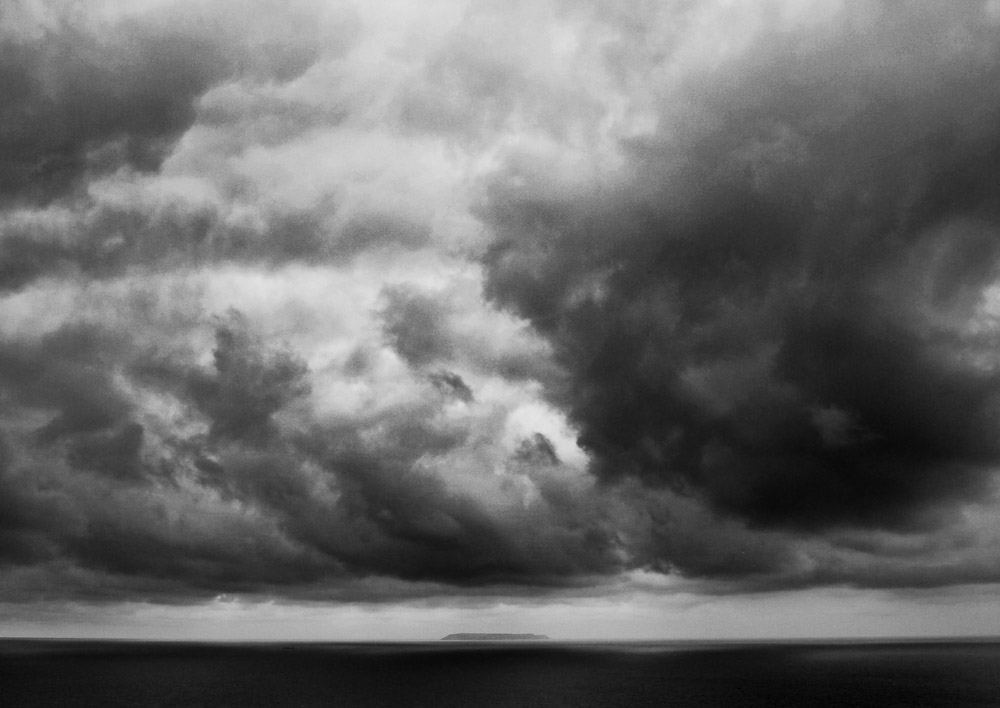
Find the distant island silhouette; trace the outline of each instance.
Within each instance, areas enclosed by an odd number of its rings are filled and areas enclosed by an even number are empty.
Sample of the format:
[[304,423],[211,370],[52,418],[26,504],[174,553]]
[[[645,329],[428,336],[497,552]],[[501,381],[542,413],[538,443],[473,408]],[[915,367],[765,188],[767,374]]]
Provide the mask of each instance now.
[[453,633],[442,637],[442,640],[472,641],[526,641],[547,640],[550,638],[545,635],[526,633]]

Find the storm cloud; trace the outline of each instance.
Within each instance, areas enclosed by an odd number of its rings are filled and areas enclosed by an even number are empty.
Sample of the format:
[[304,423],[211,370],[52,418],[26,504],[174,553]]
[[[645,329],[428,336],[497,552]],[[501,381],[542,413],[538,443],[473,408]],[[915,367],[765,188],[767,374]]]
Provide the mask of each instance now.
[[[666,115],[683,100],[685,115],[625,144],[625,180],[549,196],[545,179],[514,165],[494,177],[483,212],[500,236],[487,255],[487,293],[531,321],[553,344],[573,383],[552,395],[581,429],[581,443],[594,457],[594,473],[609,480],[632,476],[700,500],[754,528],[818,532],[853,527],[915,532],[949,524],[963,504],[990,496],[998,455],[996,440],[998,382],[987,290],[996,275],[997,88],[996,30],[973,5],[957,11],[869,4],[867,20],[838,17],[807,45],[799,35],[766,25],[748,38],[740,55],[669,91],[658,108]],[[649,70],[681,60],[668,53],[655,65],[636,67]]]
[[84,13],[60,2],[16,3],[2,11],[0,189],[0,601],[199,602],[224,594],[256,599],[401,601],[418,598],[565,597],[640,590],[728,593],[814,587],[913,588],[1000,582],[997,513],[1000,310],[1000,14],[995,3],[782,2],[732,3],[429,3],[415,23],[412,8],[319,2],[235,4],[169,0],[138,8],[109,0]]

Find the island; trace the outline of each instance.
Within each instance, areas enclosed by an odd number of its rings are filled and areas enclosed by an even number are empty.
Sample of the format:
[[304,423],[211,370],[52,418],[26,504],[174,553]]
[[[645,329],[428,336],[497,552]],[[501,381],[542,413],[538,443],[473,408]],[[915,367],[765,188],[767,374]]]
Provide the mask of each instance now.
[[453,633],[442,637],[442,640],[460,641],[530,641],[547,640],[550,638],[545,635],[526,633]]

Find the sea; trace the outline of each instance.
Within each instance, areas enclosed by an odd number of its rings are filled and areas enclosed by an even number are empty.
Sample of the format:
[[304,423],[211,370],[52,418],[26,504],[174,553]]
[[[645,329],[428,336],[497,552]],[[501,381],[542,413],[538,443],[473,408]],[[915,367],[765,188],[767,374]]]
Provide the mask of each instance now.
[[318,707],[545,708],[682,708],[758,706],[770,708],[1000,706],[1000,641],[782,642],[753,643],[641,642],[494,642],[218,644],[0,639],[0,707],[9,708],[48,706],[256,708],[282,706]]

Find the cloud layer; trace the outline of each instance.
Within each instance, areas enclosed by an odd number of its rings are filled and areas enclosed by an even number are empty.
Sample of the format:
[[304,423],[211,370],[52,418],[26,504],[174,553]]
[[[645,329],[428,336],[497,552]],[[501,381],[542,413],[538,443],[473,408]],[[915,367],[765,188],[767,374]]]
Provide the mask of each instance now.
[[632,587],[726,592],[808,586],[915,587],[1000,581],[997,516],[1000,310],[997,179],[1000,175],[1000,14],[993,3],[940,7],[882,2],[644,3],[253,3],[164,0],[136,5],[103,1],[84,14],[62,2],[15,3],[0,17],[0,83],[7,96],[0,134],[0,598],[191,601],[226,593],[257,597],[390,600],[430,596],[600,594]]

